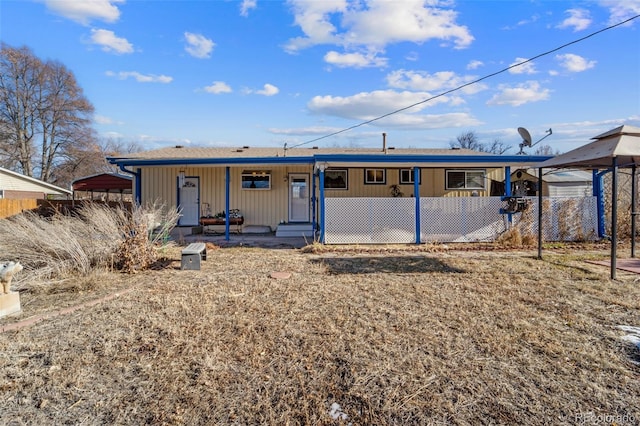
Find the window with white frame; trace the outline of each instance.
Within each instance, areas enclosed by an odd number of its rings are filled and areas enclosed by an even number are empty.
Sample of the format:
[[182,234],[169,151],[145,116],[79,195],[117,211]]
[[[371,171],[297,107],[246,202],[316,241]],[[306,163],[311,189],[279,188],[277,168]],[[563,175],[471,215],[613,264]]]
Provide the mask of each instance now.
[[365,169],[365,184],[386,184],[386,169]]
[[485,169],[471,169],[467,170],[446,170],[446,189],[450,190],[461,189],[485,189],[486,173]]
[[241,188],[244,190],[271,190],[271,171],[243,171],[241,178]]
[[[399,180],[400,184],[414,184],[414,170],[412,169],[400,169],[399,172]],[[418,183],[421,184],[421,171],[420,169]]]

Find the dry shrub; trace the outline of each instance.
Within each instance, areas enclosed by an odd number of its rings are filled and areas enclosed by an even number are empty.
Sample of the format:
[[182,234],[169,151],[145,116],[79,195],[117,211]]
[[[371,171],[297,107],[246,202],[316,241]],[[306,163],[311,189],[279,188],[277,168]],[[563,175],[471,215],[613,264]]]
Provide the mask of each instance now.
[[163,207],[154,203],[143,207],[137,207],[130,211],[121,207],[113,208],[100,204],[89,204],[82,208],[76,216],[68,216],[57,214],[47,219],[30,212],[7,219],[0,220],[0,251],[3,255],[3,260],[18,260],[26,267],[15,282],[19,287],[24,280],[34,281],[47,280],[75,274],[85,275],[97,268],[115,267],[130,272],[148,267],[156,258],[157,247],[167,243],[167,236],[177,222],[178,214],[174,208],[164,212]]
[[[632,181],[630,171],[623,169],[618,172],[617,193],[617,237],[620,239],[628,239],[631,235],[631,191]],[[603,177],[604,193],[605,229],[606,235],[611,235],[612,183],[612,174],[608,173]]]

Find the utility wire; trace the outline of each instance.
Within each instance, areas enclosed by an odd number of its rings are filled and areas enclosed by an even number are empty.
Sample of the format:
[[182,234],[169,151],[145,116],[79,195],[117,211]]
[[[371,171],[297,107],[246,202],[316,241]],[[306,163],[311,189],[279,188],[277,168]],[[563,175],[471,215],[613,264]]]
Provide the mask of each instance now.
[[405,107],[396,110],[377,117],[346,128],[314,139],[291,146],[285,149],[294,148],[311,143],[343,133],[382,119],[436,99],[482,81],[490,78],[527,63],[548,55],[572,45],[583,41],[594,36],[617,27],[625,24],[640,17],[640,13],[625,20],[589,34],[581,38],[577,39],[545,52],[537,55],[518,63],[512,65],[467,83],[461,85]]

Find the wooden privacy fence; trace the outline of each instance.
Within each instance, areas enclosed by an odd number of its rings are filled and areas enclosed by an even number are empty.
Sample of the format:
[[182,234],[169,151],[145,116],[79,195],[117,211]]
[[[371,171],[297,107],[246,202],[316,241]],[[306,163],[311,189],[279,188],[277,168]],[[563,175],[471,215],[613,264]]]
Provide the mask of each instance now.
[[27,210],[32,210],[38,208],[38,200],[34,199],[0,199],[0,218],[6,218],[20,213]]
[[53,200],[31,199],[0,199],[0,219],[16,215],[28,210],[37,211],[38,214],[45,216],[50,216],[57,213],[66,214],[72,213],[84,205],[91,203],[107,205],[112,208],[122,207],[130,211],[132,208],[132,203],[128,202],[111,202],[76,200]]

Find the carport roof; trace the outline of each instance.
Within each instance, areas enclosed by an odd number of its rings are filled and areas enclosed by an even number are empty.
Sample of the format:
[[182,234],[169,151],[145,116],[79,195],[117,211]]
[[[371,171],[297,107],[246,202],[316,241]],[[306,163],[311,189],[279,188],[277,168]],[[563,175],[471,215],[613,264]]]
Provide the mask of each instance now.
[[72,185],[73,191],[90,191],[101,192],[120,191],[124,193],[132,193],[132,176],[113,173],[103,173],[80,178],[73,181]]

